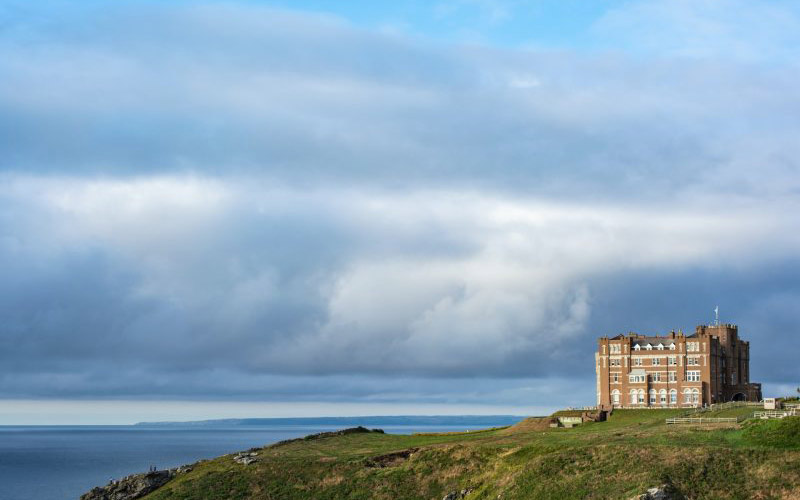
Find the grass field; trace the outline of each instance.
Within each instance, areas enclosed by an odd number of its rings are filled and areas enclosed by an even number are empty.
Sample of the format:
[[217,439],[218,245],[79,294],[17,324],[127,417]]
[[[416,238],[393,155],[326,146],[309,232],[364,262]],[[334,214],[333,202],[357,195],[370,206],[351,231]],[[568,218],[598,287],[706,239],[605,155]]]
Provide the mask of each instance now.
[[755,411],[764,410],[760,408],[748,407],[734,407],[732,408],[727,408],[699,413],[697,416],[705,418],[748,418],[752,416]]
[[549,428],[546,421],[532,419],[509,428],[479,432],[413,436],[365,433],[298,441],[259,450],[259,463],[241,466],[228,456],[197,464],[190,473],[182,475],[145,498],[152,500],[183,499],[440,499],[453,490],[472,489],[467,498],[595,499],[606,498],[628,499],[654,486],[670,482],[681,493],[693,499],[800,499],[800,418],[789,418],[778,421],[749,421],[734,428],[666,425],[663,419],[682,414],[683,410],[619,410],[606,422],[585,424],[571,429]]

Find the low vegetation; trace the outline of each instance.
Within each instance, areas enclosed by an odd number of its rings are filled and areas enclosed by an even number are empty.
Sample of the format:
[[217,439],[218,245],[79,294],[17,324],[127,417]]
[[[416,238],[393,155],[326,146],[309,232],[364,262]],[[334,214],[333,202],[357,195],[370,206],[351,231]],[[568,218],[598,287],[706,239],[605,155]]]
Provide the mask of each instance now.
[[195,464],[191,472],[182,475],[146,497],[150,500],[205,499],[440,499],[452,492],[468,491],[467,499],[507,499],[632,498],[654,486],[668,484],[690,499],[800,499],[800,416],[770,421],[748,421],[741,425],[720,427],[665,425],[665,418],[678,416],[682,410],[618,410],[607,422],[587,423],[571,429],[549,427],[550,419],[529,419],[511,427],[478,432],[416,435],[393,435],[374,432],[357,432],[289,442],[258,449],[258,462],[248,465],[237,464],[231,455]]

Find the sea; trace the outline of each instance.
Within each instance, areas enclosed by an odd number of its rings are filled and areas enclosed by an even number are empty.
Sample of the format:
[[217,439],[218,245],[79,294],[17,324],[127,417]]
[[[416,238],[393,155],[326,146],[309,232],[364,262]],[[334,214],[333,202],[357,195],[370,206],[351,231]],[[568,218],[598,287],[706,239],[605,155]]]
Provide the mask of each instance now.
[[75,500],[93,487],[106,484],[111,479],[146,471],[152,466],[165,469],[302,436],[361,425],[371,428],[382,428],[386,433],[407,434],[422,432],[453,432],[510,425],[523,418],[511,416],[454,416],[449,417],[369,417],[361,420],[357,418],[285,419],[259,419],[174,423],[141,424],[126,426],[0,426],[0,500]]

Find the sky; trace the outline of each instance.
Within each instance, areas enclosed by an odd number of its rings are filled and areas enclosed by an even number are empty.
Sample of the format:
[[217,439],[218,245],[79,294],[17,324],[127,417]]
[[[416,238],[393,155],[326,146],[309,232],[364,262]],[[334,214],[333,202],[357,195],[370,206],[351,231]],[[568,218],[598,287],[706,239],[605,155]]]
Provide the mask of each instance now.
[[658,335],[711,322],[714,308],[751,343],[751,376],[769,397],[792,393],[799,384],[797,312],[800,306],[800,8],[796,2],[728,0],[562,1],[492,0],[396,1],[0,1],[0,424],[111,423],[232,417],[418,414],[543,414],[557,408],[595,404],[594,357],[597,337],[633,331]]

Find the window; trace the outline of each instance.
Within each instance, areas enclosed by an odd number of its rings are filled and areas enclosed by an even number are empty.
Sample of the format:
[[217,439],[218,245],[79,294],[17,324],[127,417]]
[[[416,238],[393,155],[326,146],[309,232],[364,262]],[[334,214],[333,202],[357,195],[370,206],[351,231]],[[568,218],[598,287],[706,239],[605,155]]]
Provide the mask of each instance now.
[[661,381],[660,374],[659,372],[656,372],[652,373],[652,381],[655,382],[659,382]]
[[731,384],[733,385],[737,385],[737,375],[735,371],[732,371],[731,374]]
[[612,404],[614,404],[616,405],[620,403],[620,393],[618,390],[614,390],[611,394],[612,398]]
[[670,403],[672,404],[676,404],[677,402],[677,391],[674,389],[673,389],[669,391],[670,397]]
[[686,380],[688,381],[695,382],[700,381],[700,372],[698,371],[687,371],[686,374]]
[[618,359],[611,359],[610,362],[610,366],[620,366],[620,360]]
[[645,402],[644,390],[640,389],[639,391],[638,389],[638,400],[639,404],[644,404]]
[[674,356],[669,356],[668,359],[668,365],[676,365],[676,357]]
[[645,382],[645,375],[630,375],[629,378],[629,382],[632,383],[641,383]]
[[610,344],[610,353],[615,354],[619,354],[620,352],[620,344]]
[[695,388],[696,389],[692,389],[692,403],[696,404],[699,403],[699,390]]
[[638,399],[637,396],[637,391],[634,389],[633,388],[630,392],[630,404],[637,404]]
[[672,371],[671,371],[669,372],[668,373],[668,381],[671,382],[676,382],[676,372]]
[[655,405],[657,401],[657,395],[655,390],[651,389],[649,392],[649,401],[650,405]]
[[694,352],[699,351],[699,342],[687,342],[687,351]]
[[648,345],[647,343],[645,347],[647,351],[652,350],[653,347],[652,346],[649,342]]
[[634,350],[637,351],[641,350],[641,348],[639,344],[635,344],[634,346]]
[[659,396],[660,404],[662,405],[666,405],[667,403],[667,391],[663,389],[659,391]]
[[655,366],[659,366],[661,363],[661,359],[659,358],[653,358],[652,361],[652,365]]
[[699,365],[699,359],[698,357],[690,356],[688,357],[687,358],[687,365],[695,366]]
[[642,359],[640,358],[635,358],[634,361],[634,366],[642,366]]
[[672,343],[668,346],[670,350],[675,350],[675,345],[676,344]]
[[687,388],[688,389],[684,389],[684,402],[685,404],[689,404],[693,401],[692,400],[691,390]]
[[661,343],[660,342],[657,346],[657,350],[664,350],[664,345]]

